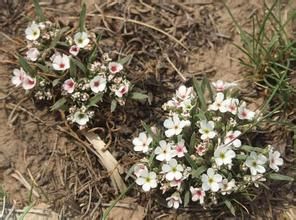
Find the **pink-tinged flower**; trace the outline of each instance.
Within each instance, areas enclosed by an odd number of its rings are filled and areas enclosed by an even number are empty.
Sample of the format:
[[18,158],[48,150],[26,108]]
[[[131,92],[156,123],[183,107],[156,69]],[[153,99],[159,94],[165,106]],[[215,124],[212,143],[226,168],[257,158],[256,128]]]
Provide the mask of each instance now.
[[33,62],[37,60],[39,55],[40,55],[40,53],[37,48],[31,48],[26,52],[26,56],[28,60],[33,61]]
[[17,87],[22,84],[26,74],[22,68],[20,69],[14,69],[13,71],[13,75],[14,75],[11,80],[13,84]]
[[185,152],[186,153],[188,152],[185,146],[185,142],[182,138],[174,147],[175,152],[177,156],[178,157],[180,158],[185,156]]
[[105,90],[107,82],[106,78],[102,76],[97,76],[93,78],[90,82],[90,86],[91,90],[95,93],[101,92]]
[[174,180],[170,181],[170,187],[176,187],[178,191],[179,190],[180,190],[182,182],[183,182],[183,178],[178,180],[176,179],[172,179]]
[[206,195],[204,190],[201,189],[203,188],[195,188],[191,186],[190,189],[190,191],[192,195],[192,201],[196,201],[199,200],[200,202],[200,204],[203,204],[204,203],[204,199],[205,195]]
[[187,88],[185,85],[181,85],[176,92],[176,95],[179,99],[184,100],[185,100],[192,97],[193,93],[193,88],[191,87]]
[[115,74],[121,71],[123,68],[122,64],[115,62],[110,62],[108,65],[109,72],[113,74]]
[[238,85],[235,83],[228,83],[221,80],[219,80],[215,82],[212,82],[212,84],[216,90],[218,92],[222,92],[232,87],[234,87]]
[[284,159],[280,158],[280,153],[278,151],[274,151],[274,153],[271,149],[269,152],[269,167],[275,171],[277,172],[279,171],[279,167],[277,166],[282,166],[283,164],[283,160]]
[[127,85],[121,85],[118,90],[115,91],[115,95],[120,98],[124,96],[124,95],[128,93],[129,89],[129,86]]
[[63,87],[64,90],[71,94],[72,93],[74,92],[75,88],[75,84],[76,84],[74,80],[71,78],[66,80],[65,80],[62,87]]
[[202,156],[206,153],[207,149],[206,143],[202,143],[200,144],[195,147],[196,151],[196,153],[200,156]]
[[239,106],[238,111],[238,118],[242,120],[253,120],[254,116],[255,116],[255,112],[252,111],[246,108],[246,103],[244,102]]
[[180,196],[180,193],[178,192],[174,192],[176,193],[173,193],[170,197],[166,198],[167,204],[169,208],[173,208],[172,207],[175,209],[178,209],[180,204],[182,204],[182,200]]
[[69,69],[70,67],[70,60],[68,56],[64,54],[60,55],[61,54],[58,54],[54,56],[52,65],[55,70],[59,70],[63,71]]
[[226,110],[234,115],[238,114],[237,113],[238,108],[239,104],[239,100],[234,98],[229,98],[225,100],[224,100],[222,104],[226,109]]
[[241,132],[237,130],[235,131],[228,131],[225,138],[224,143],[227,144],[231,142],[231,143],[235,148],[239,148],[241,145],[241,141],[238,139],[237,139],[241,134]]
[[74,45],[70,47],[69,52],[71,54],[74,56],[77,56],[79,52],[80,48],[76,45]]
[[25,90],[29,90],[35,87],[36,83],[36,78],[32,78],[28,75],[25,75],[22,85],[22,86]]
[[148,168],[143,164],[136,164],[134,167],[133,172],[134,170],[134,174],[136,177],[140,177],[143,171],[148,172]]

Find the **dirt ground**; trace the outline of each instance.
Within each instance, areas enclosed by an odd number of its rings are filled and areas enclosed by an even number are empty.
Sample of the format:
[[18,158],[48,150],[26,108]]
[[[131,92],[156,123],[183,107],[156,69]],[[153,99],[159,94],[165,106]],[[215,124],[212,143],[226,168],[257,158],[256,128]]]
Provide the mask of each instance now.
[[[182,81],[176,69],[188,80],[194,76],[200,78],[206,75],[212,79],[220,79],[239,82],[246,97],[259,97],[254,85],[247,84],[244,79],[245,70],[239,62],[243,55],[232,43],[240,44],[239,36],[229,15],[221,2],[208,0],[162,1],[111,0],[109,1],[85,1],[88,5],[88,23],[90,28],[101,32],[103,36],[101,43],[102,48],[116,55],[116,51],[126,55],[132,54],[133,58],[127,69],[130,79],[143,89],[151,92],[151,103],[128,103],[126,107],[111,114],[106,109],[99,120],[97,133],[104,139],[113,155],[127,171],[138,158],[132,151],[131,139],[141,128],[141,120],[151,123],[158,123],[161,119],[160,108],[162,104]],[[17,66],[13,53],[21,46],[26,21],[25,16],[34,16],[32,5],[26,1],[17,0],[11,1],[0,0],[1,39],[0,44],[0,107],[0,182],[9,199],[7,208],[14,206],[19,209],[32,204],[36,205],[42,203],[64,217],[83,219],[97,219],[105,208],[109,206],[112,199],[116,198],[116,194],[110,183],[108,174],[100,164],[97,157],[87,148],[86,140],[77,137],[74,132],[61,122],[59,113],[48,113],[46,106],[36,103],[24,96],[23,91],[13,88],[10,83],[12,69]],[[227,0],[226,3],[239,23],[245,28],[250,28],[253,13],[262,14],[263,1],[253,0]],[[77,21],[80,1],[56,1],[43,1],[42,7],[51,18],[59,16],[59,21],[72,24]],[[151,207],[151,201],[144,195],[133,192],[128,196],[133,197],[127,204],[139,204],[146,209],[146,219],[176,219],[177,214],[165,209],[161,210]],[[107,16],[116,16],[140,21],[148,26],[123,21],[119,19],[111,19]],[[182,40],[177,41],[151,28],[152,26],[164,31],[175,38]],[[263,97],[256,99],[257,106],[261,104]],[[180,218],[190,219],[182,214]],[[113,213],[113,219],[117,219]]]

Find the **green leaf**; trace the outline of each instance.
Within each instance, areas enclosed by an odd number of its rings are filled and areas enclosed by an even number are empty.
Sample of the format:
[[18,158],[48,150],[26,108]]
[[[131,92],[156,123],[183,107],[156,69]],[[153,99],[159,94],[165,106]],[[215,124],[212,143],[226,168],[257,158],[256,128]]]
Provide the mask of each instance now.
[[294,178],[289,176],[275,173],[272,173],[268,175],[269,178],[274,180],[285,181],[294,181]]
[[184,199],[184,207],[187,207],[189,203],[190,199],[190,192],[188,190],[185,192]]
[[122,64],[123,65],[129,62],[132,58],[132,56],[130,55],[127,56],[119,60],[118,59],[118,63]]
[[45,18],[39,3],[39,0],[33,0],[33,2],[35,9],[36,16],[37,16],[39,21],[44,21],[45,19]]
[[48,73],[49,71],[49,70],[48,66],[37,63],[36,62],[37,67],[43,71],[43,72]]
[[191,173],[192,175],[192,177],[197,178],[199,178],[201,174],[205,172],[207,169],[207,167],[206,166],[203,166],[199,167],[197,169],[193,169]]
[[149,126],[143,121],[141,121],[141,123],[143,127],[148,134],[150,136],[151,136],[154,141],[158,141],[158,137],[154,134]]
[[77,69],[75,64],[74,63],[73,59],[71,57],[70,59],[70,76],[74,78],[76,78],[77,73]]
[[148,95],[141,93],[137,92],[133,92],[133,94],[132,92],[130,98],[136,100],[143,100],[148,98]]
[[22,68],[23,68],[26,73],[33,77],[34,76],[36,72],[28,63],[25,58],[20,55],[19,56],[19,63]]
[[263,153],[264,151],[264,149],[257,147],[253,147],[248,145],[244,145],[240,147],[242,148],[241,149],[246,151],[249,152],[255,151],[256,152]]
[[58,43],[63,35],[69,28],[70,27],[65,27],[61,29],[56,35],[51,42],[50,47],[49,45],[49,49],[54,48],[55,48],[55,47]]
[[82,6],[81,12],[80,13],[79,24],[80,32],[84,32],[85,28],[85,24],[86,12],[86,5],[85,2]]
[[78,60],[72,57],[69,59],[72,60],[72,61],[82,72],[86,74],[87,72],[87,70],[85,66]]
[[190,149],[190,151],[193,151],[195,147],[197,142],[196,141],[196,136],[195,132],[193,132],[190,139],[190,145],[189,143]]
[[226,205],[233,216],[237,216],[235,214],[235,209],[231,202],[228,200],[224,200],[225,205]]
[[198,169],[197,165],[194,160],[193,161],[188,153],[186,153],[185,156],[186,159],[193,169]]
[[52,85],[54,88],[57,84],[58,86],[58,84],[60,81],[60,79],[59,78],[56,79],[52,81]]
[[98,53],[97,49],[97,45],[94,45],[94,46],[90,55],[88,59],[88,63],[90,64],[93,63],[93,60],[94,62],[97,56],[97,51]]
[[199,100],[201,106],[200,106],[203,111],[206,111],[207,109],[207,107],[204,95],[202,89],[201,84],[197,82],[196,78],[191,79],[193,80],[193,84],[195,91],[196,92],[198,96],[198,100]]
[[102,98],[103,94],[101,93],[99,93],[89,99],[89,102],[88,107],[97,106],[96,104],[101,101],[102,101]]
[[67,101],[65,97],[62,98],[55,102],[55,104],[50,107],[50,111],[53,111],[58,109],[62,107]]
[[112,100],[111,105],[111,112],[114,112],[117,106],[117,101],[116,100]]

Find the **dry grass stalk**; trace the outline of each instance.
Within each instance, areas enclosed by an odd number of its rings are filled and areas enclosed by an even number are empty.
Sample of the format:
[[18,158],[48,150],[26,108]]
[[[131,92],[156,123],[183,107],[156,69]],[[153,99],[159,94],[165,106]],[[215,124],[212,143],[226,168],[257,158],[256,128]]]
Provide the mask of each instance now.
[[126,190],[126,186],[120,175],[120,169],[121,169],[118,162],[113,156],[105,147],[106,145],[99,136],[92,132],[83,132],[83,133],[87,140],[91,143],[98,154],[99,155],[99,159],[101,163],[106,169],[110,174],[110,176],[112,183],[114,187],[118,192],[118,189],[121,193],[125,191]]

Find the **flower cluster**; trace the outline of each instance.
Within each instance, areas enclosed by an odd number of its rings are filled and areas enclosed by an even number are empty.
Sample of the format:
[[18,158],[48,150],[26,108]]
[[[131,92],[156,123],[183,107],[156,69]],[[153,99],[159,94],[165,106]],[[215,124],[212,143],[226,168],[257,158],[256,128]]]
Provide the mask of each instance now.
[[269,146],[264,148],[250,146],[244,143],[244,137],[249,129],[258,119],[259,114],[249,109],[246,103],[237,98],[236,84],[224,82],[220,80],[201,88],[209,87],[209,96],[205,96],[205,91],[201,94],[196,84],[192,87],[180,86],[173,98],[163,105],[163,109],[169,113],[163,123],[163,128],[159,129],[146,127],[146,132],[141,132],[138,137],[133,139],[134,150],[147,156],[133,167],[136,178],[136,183],[142,187],[144,191],[156,188],[162,191],[166,199],[168,207],[172,207],[176,209],[182,204],[186,206],[191,198],[192,202],[198,202],[205,207],[215,204],[239,193],[243,193],[267,178],[270,173],[278,171],[283,162],[279,152]]
[[69,122],[77,124],[81,128],[85,127],[89,123],[99,109],[98,104],[104,100],[113,104],[111,109],[115,108],[116,104],[124,105],[127,97],[132,88],[131,84],[124,73],[122,61],[114,62],[107,53],[100,53],[99,50],[96,34],[85,29],[76,31],[69,31],[70,27],[61,27],[49,21],[39,22],[32,21],[25,31],[25,37],[27,41],[26,49],[22,57],[20,55],[20,62],[21,68],[13,70],[12,82],[16,87],[21,86],[26,90],[32,92],[33,96],[39,101],[44,100],[53,102],[52,110],[59,109],[63,109],[66,113],[66,117]]

